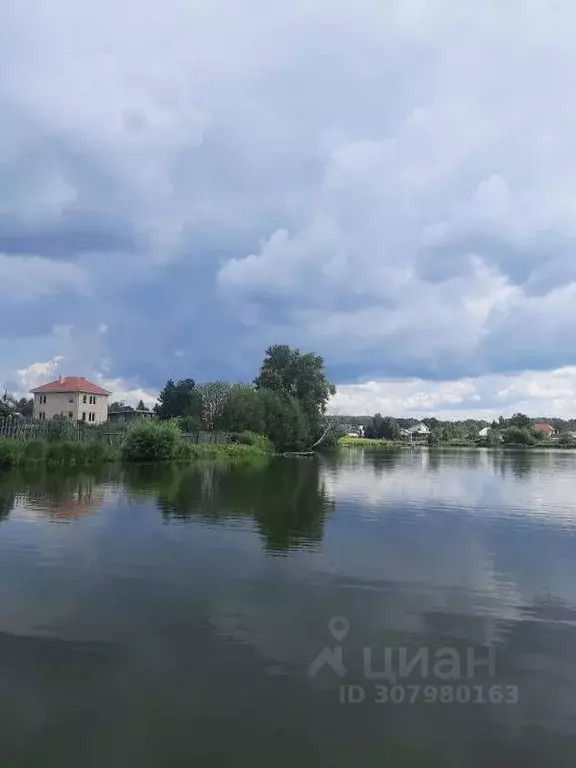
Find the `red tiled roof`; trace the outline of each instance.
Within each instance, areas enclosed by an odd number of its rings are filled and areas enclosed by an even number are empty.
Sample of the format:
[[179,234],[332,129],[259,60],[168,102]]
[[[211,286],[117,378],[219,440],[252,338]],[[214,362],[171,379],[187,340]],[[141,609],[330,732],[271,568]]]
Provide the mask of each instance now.
[[48,383],[31,390],[32,393],[45,393],[82,392],[99,395],[108,395],[111,393],[106,390],[82,377],[62,377],[59,379]]
[[554,429],[551,425],[544,423],[540,424],[536,424],[534,427],[535,430],[542,432],[552,432],[555,430]]

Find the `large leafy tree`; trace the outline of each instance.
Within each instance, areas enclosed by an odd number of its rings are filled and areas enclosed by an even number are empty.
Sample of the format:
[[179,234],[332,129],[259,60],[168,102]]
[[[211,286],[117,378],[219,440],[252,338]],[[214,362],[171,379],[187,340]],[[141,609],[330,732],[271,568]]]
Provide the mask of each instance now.
[[243,384],[235,384],[230,387],[227,400],[223,409],[222,420],[224,429],[233,432],[251,431],[262,434],[265,432],[264,409],[261,393],[251,386]]
[[520,413],[515,413],[508,421],[509,426],[521,429],[528,429],[531,424],[531,419],[527,415]]
[[157,403],[154,408],[154,411],[160,419],[168,419],[178,417],[199,417],[201,410],[202,400],[194,379],[188,378],[179,380],[176,384],[171,378],[159,394]]
[[273,345],[267,349],[260,371],[254,383],[257,389],[265,389],[274,391],[286,397],[290,396],[296,399],[305,414],[312,424],[317,423],[325,412],[329,400],[336,392],[335,386],[329,382],[325,374],[323,358],[313,353],[302,354],[298,349],[293,349],[286,345]]

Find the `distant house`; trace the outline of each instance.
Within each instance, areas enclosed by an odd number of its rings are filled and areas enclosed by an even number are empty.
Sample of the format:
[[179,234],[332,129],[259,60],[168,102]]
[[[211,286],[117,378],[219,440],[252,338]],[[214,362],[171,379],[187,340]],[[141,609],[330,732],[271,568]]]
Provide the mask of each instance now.
[[82,377],[61,376],[58,380],[48,383],[31,390],[34,397],[33,410],[33,417],[38,420],[47,420],[56,417],[63,417],[71,421],[81,421],[93,424],[106,422],[108,413],[108,399],[110,392]]
[[429,428],[422,422],[421,422],[411,427],[400,431],[400,435],[401,439],[412,442],[426,442],[430,433]]
[[487,438],[491,430],[491,428],[487,426],[487,427],[482,428],[478,433],[478,437],[483,438]]
[[109,422],[118,424],[123,423],[131,423],[138,420],[149,420],[155,417],[155,415],[152,411],[137,409],[121,409],[117,410],[112,410],[108,412],[108,418]]
[[349,425],[346,428],[346,437],[365,437],[364,425],[360,425],[357,427],[353,427]]
[[556,431],[550,424],[546,423],[540,423],[535,425],[534,424],[534,429],[538,432],[542,433],[545,437],[550,438],[556,435]]

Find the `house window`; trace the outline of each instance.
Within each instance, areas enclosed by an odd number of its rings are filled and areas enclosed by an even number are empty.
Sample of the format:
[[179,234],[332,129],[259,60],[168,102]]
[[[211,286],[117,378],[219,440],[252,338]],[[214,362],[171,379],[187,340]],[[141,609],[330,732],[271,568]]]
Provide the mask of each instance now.
[[96,404],[96,396],[89,396],[89,404]]
[[44,395],[45,396],[40,396],[40,401],[39,399],[40,404],[46,404],[46,396]]
[[68,412],[68,418],[71,419],[73,418],[73,412]]
[[83,403],[86,404],[87,402],[87,396],[85,395],[83,395]]
[[39,415],[39,420],[45,420],[46,416],[45,412],[40,412]]
[[82,412],[82,421],[85,422],[86,420],[86,412]]
[[89,414],[88,418],[89,422],[95,422],[95,413],[89,413]]
[[73,404],[74,402],[74,397],[72,396],[70,396],[68,402]]

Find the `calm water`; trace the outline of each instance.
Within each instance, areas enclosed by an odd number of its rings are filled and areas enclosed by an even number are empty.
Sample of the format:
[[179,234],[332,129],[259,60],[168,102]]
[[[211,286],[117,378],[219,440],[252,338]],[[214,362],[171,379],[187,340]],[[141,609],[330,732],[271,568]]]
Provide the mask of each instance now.
[[[576,453],[403,452],[397,455],[375,455],[353,450],[333,460],[283,459],[264,469],[108,468],[94,475],[46,471],[0,477],[0,766],[82,767],[215,766],[455,766],[576,766]],[[421,660],[410,673],[400,667],[400,654]],[[468,658],[485,661],[492,646],[494,662],[470,668]],[[387,669],[397,680],[373,679]]]

